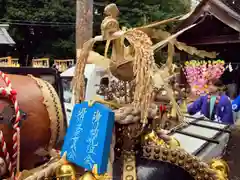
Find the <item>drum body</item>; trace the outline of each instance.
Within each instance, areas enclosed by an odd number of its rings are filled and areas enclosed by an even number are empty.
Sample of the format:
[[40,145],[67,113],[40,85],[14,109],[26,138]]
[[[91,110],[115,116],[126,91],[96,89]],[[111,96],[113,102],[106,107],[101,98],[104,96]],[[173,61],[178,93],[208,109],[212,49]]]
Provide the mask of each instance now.
[[[47,82],[43,80],[36,78],[32,76],[12,75],[7,75],[12,84],[12,88],[17,91],[17,99],[19,104],[20,110],[26,114],[25,120],[21,120],[20,126],[21,128],[20,139],[20,163],[21,169],[29,169],[34,168],[34,166],[42,161],[42,157],[36,154],[36,151],[42,148],[48,150],[56,147],[56,144],[62,140],[65,132],[64,125],[64,118],[61,104],[58,96],[54,88]],[[7,149],[11,156],[13,154],[12,149],[13,145],[12,140],[12,136],[14,132],[12,128],[12,124],[11,120],[14,113],[15,115],[12,102],[8,98],[0,97],[0,116],[2,116],[2,122],[0,122],[0,130],[3,132],[4,138],[7,144]],[[0,86],[6,87],[3,80],[0,78]]]

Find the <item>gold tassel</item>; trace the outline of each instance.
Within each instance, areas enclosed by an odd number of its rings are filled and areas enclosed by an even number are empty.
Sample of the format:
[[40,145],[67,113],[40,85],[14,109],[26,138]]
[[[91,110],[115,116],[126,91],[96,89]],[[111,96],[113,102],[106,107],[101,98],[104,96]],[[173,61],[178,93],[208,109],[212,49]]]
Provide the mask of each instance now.
[[175,106],[173,104],[171,111],[171,116],[172,118],[176,118],[177,116],[177,112]]
[[183,99],[182,103],[180,105],[181,112],[186,113],[187,113],[187,106],[186,99]]
[[104,57],[107,58],[108,56],[107,55],[108,51],[111,41],[112,40],[107,40],[105,47]]

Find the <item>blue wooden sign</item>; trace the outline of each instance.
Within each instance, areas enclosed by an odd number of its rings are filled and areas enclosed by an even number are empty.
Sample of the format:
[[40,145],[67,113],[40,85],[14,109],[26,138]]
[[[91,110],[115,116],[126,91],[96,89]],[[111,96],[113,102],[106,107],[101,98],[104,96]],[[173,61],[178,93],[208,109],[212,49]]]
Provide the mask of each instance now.
[[75,105],[73,110],[72,115],[68,129],[65,137],[64,142],[61,153],[67,152],[67,160],[80,166],[90,171],[92,170],[95,163],[98,168],[98,174],[106,173],[107,169],[108,160],[110,151],[110,147],[114,122],[114,112],[107,107],[99,103],[95,103],[90,107],[88,106],[88,102],[83,102],[83,103]]

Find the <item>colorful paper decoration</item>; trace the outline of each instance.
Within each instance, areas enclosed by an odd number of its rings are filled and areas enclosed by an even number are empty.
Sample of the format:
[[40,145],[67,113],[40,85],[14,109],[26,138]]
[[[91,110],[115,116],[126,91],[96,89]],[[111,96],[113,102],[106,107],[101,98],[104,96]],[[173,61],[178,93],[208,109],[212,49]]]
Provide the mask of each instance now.
[[72,116],[69,127],[68,127],[61,153],[67,152],[67,160],[80,166],[90,171],[92,171],[94,165],[96,164],[98,168],[98,173],[101,174],[105,173],[107,169],[108,160],[110,151],[110,147],[114,122],[114,112],[107,107],[99,103],[96,103],[91,106],[88,105],[88,102],[83,102],[83,103],[75,105],[73,111]]
[[225,70],[224,65],[225,64],[223,60],[209,61],[202,61],[192,60],[190,61],[186,61],[185,64],[184,71],[188,82],[192,89],[192,92],[196,93],[198,95],[203,94],[208,92],[208,88],[207,83],[210,79],[210,81],[214,79],[219,79]]

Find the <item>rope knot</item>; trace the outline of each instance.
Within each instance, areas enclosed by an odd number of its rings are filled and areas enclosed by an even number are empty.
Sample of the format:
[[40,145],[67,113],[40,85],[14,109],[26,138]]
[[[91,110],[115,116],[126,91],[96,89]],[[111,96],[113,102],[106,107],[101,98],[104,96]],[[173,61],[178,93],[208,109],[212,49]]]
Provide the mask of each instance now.
[[13,90],[9,87],[3,88],[5,87],[0,87],[0,94],[5,97],[13,96],[17,94],[15,90]]
[[0,94],[1,96],[9,98],[12,102],[13,103],[16,117],[13,127],[15,131],[12,138],[13,144],[13,153],[11,158],[10,156],[6,147],[7,147],[6,143],[3,136],[3,134],[0,130],[0,145],[5,157],[4,157],[8,167],[8,171],[10,172],[11,176],[10,180],[15,180],[15,170],[16,168],[18,173],[19,171],[20,143],[19,122],[21,118],[21,116],[17,99],[16,94],[17,96],[17,91],[12,89],[12,85],[10,79],[4,73],[0,71],[0,76],[3,80],[6,85],[6,87],[0,87]]
[[10,92],[11,97],[12,96],[16,96],[17,94],[16,90],[13,90],[13,88]]
[[7,95],[8,97],[6,90],[2,88],[1,87],[1,92],[2,96],[6,97]]

